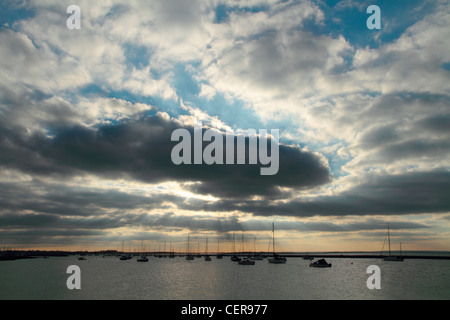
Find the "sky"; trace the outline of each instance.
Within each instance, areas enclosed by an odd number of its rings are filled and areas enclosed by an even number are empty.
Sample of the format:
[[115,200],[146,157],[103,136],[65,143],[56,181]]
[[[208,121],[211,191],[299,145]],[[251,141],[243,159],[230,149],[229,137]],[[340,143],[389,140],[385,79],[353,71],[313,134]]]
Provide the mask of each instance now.
[[[204,252],[207,238],[210,250],[231,251],[234,237],[237,247],[259,251],[269,251],[274,222],[277,251],[379,251],[385,248],[386,230],[391,229],[391,248],[407,250],[450,250],[450,41],[450,2],[437,0],[342,1],[218,0],[90,1],[20,0],[0,2],[0,248],[52,250],[120,250],[123,244],[131,250],[144,247],[148,250],[172,249],[185,252],[188,234],[193,248]],[[228,130],[237,135],[251,129],[279,130],[279,170],[276,175],[260,176],[260,165],[173,164],[170,154],[177,142],[171,141],[171,134],[180,127],[192,133],[196,122],[221,134]],[[371,4],[380,7],[381,29],[368,29],[366,22],[372,14],[365,12]],[[81,28],[72,30],[67,27],[69,5],[79,6]]]

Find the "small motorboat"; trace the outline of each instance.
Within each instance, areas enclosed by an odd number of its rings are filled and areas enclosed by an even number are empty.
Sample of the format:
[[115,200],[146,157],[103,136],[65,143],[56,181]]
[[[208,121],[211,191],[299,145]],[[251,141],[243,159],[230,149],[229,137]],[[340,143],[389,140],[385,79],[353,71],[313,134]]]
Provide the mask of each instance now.
[[387,257],[383,257],[383,261],[400,261],[400,262],[404,260],[405,259],[401,256],[385,256]]
[[233,255],[230,259],[232,261],[238,262],[241,261],[241,257],[240,259],[237,255]]
[[243,260],[239,261],[238,262],[239,265],[255,265],[255,261],[251,260],[248,258],[244,258]]
[[249,258],[252,260],[263,260],[264,258],[264,256],[262,254],[258,253],[253,255]]
[[284,257],[277,255],[278,254],[273,254],[273,257],[269,257],[268,260],[269,263],[278,264],[285,264],[287,261],[288,260]]
[[136,262],[148,262],[149,261],[147,257],[146,256],[142,256],[136,260],[138,261]]
[[310,264],[310,267],[315,267],[320,268],[331,267],[332,265],[331,263],[327,263],[325,259],[321,259],[319,260],[318,260]]

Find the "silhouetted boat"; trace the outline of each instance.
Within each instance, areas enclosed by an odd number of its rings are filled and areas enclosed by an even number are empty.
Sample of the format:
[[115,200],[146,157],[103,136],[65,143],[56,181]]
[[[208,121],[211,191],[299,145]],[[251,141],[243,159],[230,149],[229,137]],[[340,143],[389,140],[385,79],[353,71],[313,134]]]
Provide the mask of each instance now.
[[[384,257],[383,256],[383,261],[396,261],[400,262],[404,260],[404,258],[400,255],[399,256],[391,255],[390,240],[390,232],[389,227],[387,233],[388,241],[389,251],[388,256]],[[401,242],[400,244],[400,253],[401,255]]]
[[274,222],[272,225],[272,231],[273,237],[272,235],[273,251],[273,256],[269,258],[268,259],[269,263],[278,264],[285,264],[287,261],[287,259],[275,253],[275,245],[274,226]]
[[120,256],[120,260],[129,260],[133,257],[129,254],[125,254],[124,251],[124,241],[122,241],[122,250],[121,248],[122,255]]
[[273,252],[273,256],[268,258],[269,263],[278,264],[284,264],[288,261],[287,260],[286,258],[274,253]]
[[236,255],[232,255],[234,256],[231,256],[230,260],[233,261],[237,262],[241,261],[241,258]]
[[138,261],[136,262],[148,262],[149,261],[147,257],[146,256],[142,256],[136,260]]
[[223,257],[223,255],[218,252],[220,252],[219,247],[219,240],[218,238],[217,247],[217,253],[216,258],[218,259],[222,259]]
[[204,258],[205,261],[211,261],[211,257],[208,254],[208,239],[206,236],[206,248]]
[[237,263],[240,265],[255,265],[255,261],[253,261],[248,258],[245,258]]
[[82,260],[86,260],[86,258],[82,256],[77,259],[81,261]]
[[264,256],[260,253],[255,253],[257,254],[253,254],[250,258],[252,260],[263,260],[264,258]]
[[249,258],[252,260],[263,260],[264,258],[264,257],[261,253],[257,253],[256,250],[256,236],[254,239],[253,253]]
[[190,252],[190,237],[188,233],[188,238],[187,251],[186,260],[194,260],[194,254],[193,256]]
[[310,267],[314,267],[321,268],[331,267],[332,265],[331,263],[327,263],[325,259],[321,259],[319,260],[318,260],[310,264]]
[[170,243],[170,251],[169,258],[174,258],[175,256],[174,251],[173,253],[172,243]]

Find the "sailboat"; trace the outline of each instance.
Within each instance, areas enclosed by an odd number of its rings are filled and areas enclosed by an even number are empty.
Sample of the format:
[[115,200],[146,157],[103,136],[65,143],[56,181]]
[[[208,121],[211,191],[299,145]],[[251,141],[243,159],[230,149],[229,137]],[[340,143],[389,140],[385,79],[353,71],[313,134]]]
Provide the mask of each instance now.
[[129,253],[127,254],[124,253],[124,241],[122,241],[122,254],[120,258],[120,260],[130,260],[132,258],[130,254]]
[[172,247],[172,241],[170,244],[170,251],[169,258],[174,258],[175,256],[175,254]]
[[[401,256],[397,256],[391,255],[390,240],[390,231],[388,226],[388,228],[387,235],[388,239],[389,255],[384,257],[383,256],[383,261],[402,261],[405,259],[400,255]],[[400,253],[401,251],[401,243],[400,245]]]
[[211,258],[208,254],[208,239],[206,236],[206,251],[204,256],[204,260],[207,261],[211,261]]
[[142,239],[141,248],[142,254],[140,258],[137,259],[137,262],[147,262],[149,261],[145,254],[144,255],[145,250],[144,249],[143,241]]
[[237,262],[241,261],[241,258],[236,254],[235,243],[235,235],[233,232],[233,256],[231,256],[230,260],[233,261]]
[[218,238],[217,247],[217,253],[216,257],[217,259],[221,259],[224,257],[222,256],[224,255],[220,254],[219,245],[219,241],[220,241]]
[[275,249],[274,223],[272,223],[272,235],[273,253],[273,257],[268,258],[269,263],[280,264],[285,264],[287,260],[286,258],[276,254]]
[[256,236],[254,239],[254,245],[253,252],[254,252],[250,259],[253,260],[263,260],[264,258],[264,257],[261,253],[257,253],[256,250]]
[[190,253],[189,249],[190,250],[189,244],[190,246],[190,238],[188,233],[188,240],[187,251],[186,260],[194,260],[194,256],[191,254]]

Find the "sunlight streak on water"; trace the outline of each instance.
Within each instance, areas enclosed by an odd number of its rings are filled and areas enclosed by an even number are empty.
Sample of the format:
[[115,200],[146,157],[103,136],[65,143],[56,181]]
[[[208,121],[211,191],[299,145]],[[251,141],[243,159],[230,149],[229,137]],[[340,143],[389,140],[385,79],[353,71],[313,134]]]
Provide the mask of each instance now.
[[[450,299],[450,260],[406,260],[402,262],[384,262],[379,259],[326,259],[334,266],[322,269],[309,267],[310,261],[299,258],[288,258],[286,265],[269,264],[267,260],[257,261],[254,266],[239,265],[226,257],[222,260],[216,260],[214,256],[210,262],[205,262],[202,258],[187,262],[182,256],[173,259],[150,257],[148,263],[137,263],[136,258],[126,261],[121,261],[116,257],[91,256],[85,261],[78,261],[76,256],[55,258],[6,261],[0,262],[0,282],[2,286],[0,293],[0,299],[85,299],[191,300],[256,300],[373,299]],[[68,290],[65,282],[69,276],[66,272],[68,265],[78,265],[81,269],[81,290]],[[365,284],[370,275],[366,273],[367,267],[374,264],[381,268],[381,290],[369,290]]]

